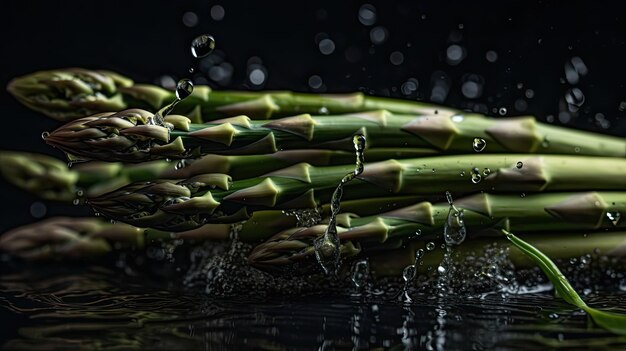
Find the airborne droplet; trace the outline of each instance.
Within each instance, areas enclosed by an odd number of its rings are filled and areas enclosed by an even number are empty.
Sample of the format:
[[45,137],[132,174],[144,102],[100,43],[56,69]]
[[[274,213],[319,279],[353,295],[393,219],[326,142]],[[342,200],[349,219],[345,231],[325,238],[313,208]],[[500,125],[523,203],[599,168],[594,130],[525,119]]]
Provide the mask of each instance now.
[[182,100],[186,98],[193,93],[194,87],[192,81],[189,79],[185,78],[180,80],[179,80],[176,87],[176,95],[179,100]]
[[516,168],[521,169],[523,166],[523,162],[519,161],[516,163]]
[[485,149],[486,145],[486,141],[484,139],[480,138],[474,138],[473,143],[473,148],[475,152],[481,152]]
[[462,210],[459,210],[454,206],[451,194],[448,192],[446,192],[447,199],[450,206],[446,222],[444,226],[444,238],[447,245],[458,245],[462,243],[465,239],[466,235],[466,228],[464,224],[464,215]]
[[49,137],[50,133],[46,131],[42,132],[41,136],[43,140],[47,139]]
[[365,284],[367,280],[369,273],[369,265],[368,260],[364,259],[356,262],[354,265],[351,279],[356,288],[358,289],[362,288]]
[[428,251],[432,251],[435,247],[435,246],[434,242],[429,242],[426,244],[426,248]]
[[192,55],[196,58],[201,58],[206,56],[211,53],[214,49],[216,45],[215,40],[211,35],[204,34],[197,37],[192,41],[191,46],[191,51]]

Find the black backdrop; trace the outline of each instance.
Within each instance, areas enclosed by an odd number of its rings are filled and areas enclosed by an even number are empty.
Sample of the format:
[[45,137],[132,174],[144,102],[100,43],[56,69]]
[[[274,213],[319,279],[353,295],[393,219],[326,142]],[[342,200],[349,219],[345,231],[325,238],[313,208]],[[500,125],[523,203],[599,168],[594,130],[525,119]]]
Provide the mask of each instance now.
[[[315,74],[322,78],[324,89],[329,92],[361,90],[380,95],[402,96],[402,84],[412,77],[419,81],[418,90],[409,97],[430,100],[433,79],[445,74],[450,90],[444,103],[456,107],[485,109],[492,115],[494,108],[507,107],[508,115],[529,113],[561,125],[558,113],[567,109],[562,99],[568,89],[579,88],[586,97],[580,112],[568,122],[568,126],[625,136],[626,130],[622,101],[626,101],[625,75],[624,13],[618,2],[499,1],[494,3],[475,1],[368,1],[376,10],[376,24],[367,27],[358,20],[359,8],[367,2],[347,1],[286,2],[264,1],[84,1],[2,1],[0,21],[2,27],[0,84],[4,86],[12,77],[41,69],[75,66],[116,70],[142,82],[153,82],[164,74],[177,78],[189,76],[188,68],[198,66],[190,54],[189,43],[197,34],[208,33],[214,35],[223,58],[233,69],[231,82],[219,84],[209,80],[214,87],[310,90],[309,78]],[[55,128],[57,123],[30,111],[20,105],[5,92],[0,91],[2,133],[0,149],[30,150],[62,156],[42,143],[40,133]],[[32,221],[30,209],[35,199],[1,182],[2,210],[0,230]],[[574,85],[565,80],[564,64],[574,57],[581,57],[589,72]],[[482,96],[470,100],[462,94],[461,86],[470,73],[484,83]],[[267,78],[261,87],[248,83],[248,65],[259,60]],[[456,44],[463,48],[467,56],[458,65],[446,62],[447,47]],[[89,213],[88,209],[48,204],[46,216],[70,213]],[[369,32],[376,26],[383,26],[388,34],[385,43],[373,46]],[[330,55],[321,54],[318,43],[322,38],[330,38],[336,47]],[[186,11],[197,15],[197,26],[189,27],[182,22]],[[211,9],[216,5],[222,6],[226,15],[219,21],[211,17]],[[389,56],[399,50],[405,58],[401,65],[392,65]],[[605,130],[595,118],[602,113],[611,126]],[[485,55],[490,49],[498,53],[497,61],[489,62]],[[527,89],[535,95],[529,99]]]

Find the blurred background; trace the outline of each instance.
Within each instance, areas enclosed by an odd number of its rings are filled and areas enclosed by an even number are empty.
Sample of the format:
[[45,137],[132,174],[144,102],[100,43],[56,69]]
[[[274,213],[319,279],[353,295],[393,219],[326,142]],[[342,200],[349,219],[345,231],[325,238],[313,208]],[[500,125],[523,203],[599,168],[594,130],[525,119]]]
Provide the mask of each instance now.
[[[626,54],[624,13],[619,2],[509,1],[494,2],[412,1],[318,1],[314,2],[242,1],[84,1],[42,1],[4,0],[0,18],[2,29],[0,83],[4,86],[14,77],[38,70],[74,66],[117,71],[138,81],[172,87],[179,78],[190,77],[198,84],[207,84],[216,89],[283,89],[314,92],[339,92],[362,91],[368,94],[433,102],[496,116],[531,114],[548,123],[617,135],[626,136],[626,91],[624,87]],[[0,149],[37,151],[62,157],[61,153],[46,146],[41,139],[41,132],[55,129],[58,124],[23,107],[3,90],[0,94],[4,125]],[[87,208],[45,204],[0,182],[3,201],[0,231],[44,217],[73,213],[90,214]],[[189,44],[194,37],[205,33],[213,35],[218,43],[215,52],[202,60],[192,58]]]

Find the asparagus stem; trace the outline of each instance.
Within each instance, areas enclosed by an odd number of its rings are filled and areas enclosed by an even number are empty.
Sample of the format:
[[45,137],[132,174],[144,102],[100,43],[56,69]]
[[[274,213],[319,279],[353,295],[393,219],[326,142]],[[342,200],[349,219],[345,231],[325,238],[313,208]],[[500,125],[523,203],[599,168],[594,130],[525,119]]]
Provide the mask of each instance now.
[[75,120],[57,129],[45,139],[47,143],[62,150],[74,158],[89,160],[136,162],[168,158],[185,158],[207,154],[265,154],[285,150],[317,148],[339,150],[351,150],[353,135],[364,134],[368,139],[368,148],[417,148],[434,149],[444,153],[472,153],[472,144],[475,138],[483,138],[487,144],[484,153],[521,152],[525,153],[566,154],[626,157],[626,142],[620,138],[545,125],[535,121],[534,117],[520,117],[504,119],[493,119],[475,114],[437,115],[395,115],[383,110],[336,116],[313,116],[306,114],[269,121],[256,121],[244,116],[218,120],[205,124],[191,124],[187,117],[174,115],[167,116],[165,126],[151,124],[153,114],[144,110],[132,109],[113,113],[105,113]]
[[[531,195],[524,198],[514,195],[477,194],[456,200],[455,207],[464,212],[464,222],[470,239],[492,234],[485,229],[495,227],[504,227],[527,233],[551,230],[560,231],[592,230],[620,228],[626,228],[626,222],[615,221],[608,213],[624,213],[626,209],[626,192],[586,192],[584,193],[551,193]],[[350,247],[358,248],[366,252],[387,246],[396,247],[412,240],[436,240],[444,230],[450,205],[446,202],[435,204],[422,202],[411,206],[372,216],[360,217],[345,213],[338,217],[338,233],[342,244],[350,243]],[[254,249],[250,256],[250,263],[265,270],[292,271],[293,256],[300,262],[307,260],[313,262],[313,241],[324,234],[327,225],[318,225],[307,228],[292,228],[282,231]],[[346,252],[352,254],[358,253],[352,250]]]
[[[313,167],[304,162],[260,177],[235,181],[222,174],[205,174],[179,181],[160,180],[152,182],[137,182],[107,194],[89,199],[89,203],[97,211],[113,219],[139,226],[147,226],[163,230],[180,231],[195,228],[207,223],[230,223],[249,218],[253,211],[268,209],[314,208],[320,203],[327,203],[339,179],[352,170],[350,166]],[[469,193],[483,191],[498,193],[532,193],[546,191],[574,191],[592,188],[599,190],[625,190],[626,181],[623,176],[626,171],[626,159],[545,155],[541,156],[518,154],[499,155],[479,154],[478,155],[433,157],[421,159],[393,160],[367,164],[363,173],[347,185],[346,200],[390,196],[394,194],[411,195],[423,195],[442,194],[447,191],[454,193]],[[470,174],[474,168],[491,170],[475,185],[469,177],[460,174]]]
[[[336,165],[353,162],[354,154],[346,151],[316,150],[294,150],[280,151],[273,154],[244,156],[206,155],[198,159],[191,159],[178,162],[168,162],[164,159],[136,164],[127,164],[112,162],[100,162],[96,161],[76,164],[72,169],[68,168],[64,162],[46,155],[23,152],[0,150],[0,175],[14,186],[47,200],[69,203],[79,200],[81,196],[94,197],[110,192],[136,181],[149,181],[159,179],[182,179],[208,173],[221,173],[230,175],[234,181],[254,177],[305,161],[314,166]],[[437,150],[427,149],[388,149],[373,149],[368,151],[368,159],[373,161],[386,159],[425,156],[436,154]]]
[[[582,256],[588,254],[596,254],[622,258],[626,257],[626,231],[597,231],[590,230],[588,231],[538,232],[518,234],[538,249],[553,259],[565,259]],[[389,250],[382,250],[367,253],[372,273],[378,277],[399,275],[406,266],[413,263],[415,259],[415,252],[419,249],[425,250],[426,241],[413,241],[409,245]],[[456,253],[454,257],[479,256],[489,244],[496,244],[503,248],[510,248],[512,245],[508,239],[500,237],[484,237],[469,240],[454,249]],[[508,250],[508,257],[516,268],[528,268],[535,267],[535,263],[519,250]],[[441,248],[426,252],[422,260],[424,264],[417,267],[423,271],[428,267],[433,267],[440,263],[444,253]]]
[[[135,84],[131,79],[109,71],[70,68],[35,72],[12,80],[6,88],[15,98],[28,107],[60,121],[69,121],[92,114],[131,108],[143,108],[156,111],[175,100],[175,93],[157,86],[144,84]],[[173,113],[188,114],[198,110],[200,116],[195,122],[205,121],[244,114],[254,119],[267,119],[271,117],[307,113],[317,114],[324,112],[330,114],[344,113],[378,109],[385,109],[396,113],[419,114],[455,114],[455,110],[430,104],[412,101],[366,96],[362,93],[325,95],[284,92],[213,91],[207,86],[196,86],[191,96],[183,100],[176,107]]]

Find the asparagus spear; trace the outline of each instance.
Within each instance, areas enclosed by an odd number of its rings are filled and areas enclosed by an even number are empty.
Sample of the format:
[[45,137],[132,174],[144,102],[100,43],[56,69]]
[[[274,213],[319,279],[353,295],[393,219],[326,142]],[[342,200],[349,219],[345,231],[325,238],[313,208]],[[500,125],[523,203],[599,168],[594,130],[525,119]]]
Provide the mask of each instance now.
[[[90,162],[77,164],[71,169],[58,159],[42,154],[0,150],[0,175],[15,186],[50,201],[70,202],[75,201],[81,196],[92,197],[99,196],[135,181],[146,181],[160,179],[181,179],[207,173],[221,173],[228,174],[235,180],[259,176],[269,172],[305,161],[317,166],[342,164],[352,162],[354,158],[353,153],[342,151],[320,150],[288,150],[266,155],[225,155],[206,155],[198,159],[192,159],[175,162],[160,160],[136,164],[127,164],[111,162]],[[368,159],[375,160],[424,156],[436,154],[437,150],[423,149],[371,149],[368,154]]]
[[[472,240],[478,236],[490,234],[484,228],[508,226],[515,231],[526,232],[593,230],[619,228],[626,228],[626,222],[619,221],[620,213],[626,212],[626,192],[586,192],[584,193],[550,193],[530,195],[524,198],[514,195],[478,194],[455,200],[455,207],[464,213],[464,224]],[[345,213],[338,218],[338,234],[342,244],[350,243],[349,247],[358,250],[347,250],[345,254],[357,254],[361,248],[365,252],[372,250],[379,250],[383,247],[398,247],[413,239],[424,240],[435,240],[444,230],[448,217],[449,203],[432,204],[428,202],[422,202],[411,206],[372,216],[360,217]],[[296,264],[301,267],[306,262],[311,264],[315,262],[313,241],[325,233],[326,225],[321,224],[307,228],[292,228],[282,231],[254,249],[249,258],[250,263],[256,267],[270,271],[293,271],[292,265]]]
[[[28,107],[60,121],[67,121],[97,113],[132,108],[143,108],[153,110],[158,110],[170,103],[176,98],[175,93],[157,86],[144,84],[134,84],[131,79],[109,71],[70,68],[35,72],[12,80],[6,88],[15,98]],[[395,99],[366,96],[362,93],[323,95],[287,92],[212,91],[208,86],[196,86],[191,96],[179,103],[174,112],[186,115],[198,107],[205,122],[218,118],[245,114],[254,119],[265,119],[276,116],[283,116],[301,113],[324,113],[332,114],[382,109],[398,113],[419,114],[429,114],[438,113],[446,115],[454,114],[455,110],[425,103]]]
[[[136,225],[174,231],[188,230],[207,223],[234,222],[249,218],[252,211],[269,209],[315,208],[318,203],[327,203],[338,181],[346,174],[352,171],[351,166],[312,167],[304,162],[257,178],[246,179],[232,182],[226,174],[205,174],[179,181],[136,182],[107,194],[89,199],[90,205],[97,211],[113,219]],[[498,155],[478,154],[477,155],[432,157],[423,159],[393,160],[367,164],[363,173],[347,185],[346,200],[389,196],[393,194],[412,195],[442,194],[446,191],[461,193],[484,191],[500,193],[529,193],[545,191],[574,191],[592,188],[599,190],[626,190],[626,159],[546,155],[538,156],[519,154]],[[468,176],[475,169],[481,170],[480,181]]]
[[171,115],[167,117],[165,126],[152,124],[153,114],[145,110],[131,109],[113,113],[104,113],[75,120],[54,131],[45,139],[47,143],[64,151],[72,158],[111,161],[137,162],[167,158],[183,158],[211,153],[226,154],[258,154],[271,153],[281,150],[315,148],[341,150],[352,150],[352,135],[361,134],[367,136],[369,148],[391,147],[436,149],[446,153],[471,153],[474,138],[482,138],[488,143],[484,151],[490,153],[513,152],[556,154],[569,154],[626,157],[626,141],[619,138],[545,125],[530,117],[522,117],[503,119],[492,119],[476,114],[457,114],[452,116],[434,115],[425,116],[409,115],[395,115],[383,110],[336,116],[313,116],[306,114],[269,121],[255,121],[243,116],[219,120],[204,124],[191,124],[189,119],[183,116]]
[[[176,233],[165,232],[148,228],[140,228],[121,223],[111,223],[100,218],[88,218],[55,217],[14,229],[0,236],[0,250],[30,260],[94,259],[113,250],[123,248],[133,248],[140,249],[153,240],[166,241],[178,239],[199,241],[210,240],[227,240],[233,229],[230,224],[208,224],[197,229]],[[277,231],[296,226],[299,221],[295,216],[289,216],[281,211],[258,211],[249,220],[238,225],[238,239],[247,242],[256,242],[266,239]],[[346,210],[361,215],[373,215],[381,211],[403,207],[418,200],[417,197],[396,197],[347,201],[342,204]],[[319,215],[323,216],[329,213],[329,205],[319,208]]]
[[[596,254],[622,258],[626,257],[626,231],[589,231],[540,232],[517,234],[553,259],[565,259],[582,256],[588,254]],[[405,267],[414,262],[416,250],[420,249],[425,250],[426,241],[413,241],[408,246],[387,250],[382,250],[368,253],[371,271],[376,277],[393,276],[399,276]],[[479,255],[489,244],[496,244],[505,249],[513,246],[508,239],[500,237],[485,237],[467,241],[454,249],[457,254],[453,256],[460,258]],[[509,250],[508,257],[516,268],[531,268],[536,266],[534,262],[519,250]],[[427,251],[422,260],[424,264],[417,267],[423,269],[436,266],[441,262],[443,255],[443,250]]]

